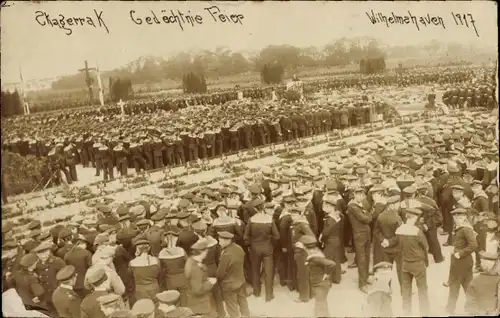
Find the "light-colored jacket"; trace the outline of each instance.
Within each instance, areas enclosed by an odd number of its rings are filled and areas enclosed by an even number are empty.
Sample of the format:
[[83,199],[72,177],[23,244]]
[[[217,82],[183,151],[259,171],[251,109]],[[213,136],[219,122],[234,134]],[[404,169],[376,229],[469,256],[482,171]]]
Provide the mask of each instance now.
[[[113,256],[116,249],[116,247],[110,246],[105,246],[105,247],[97,249],[95,253],[93,254],[92,259],[92,265],[95,265],[99,263],[102,257],[102,255],[106,254],[107,255],[112,254]],[[113,269],[114,270],[116,270],[114,265],[113,262],[110,262],[109,267]]]
[[[125,286],[122,280],[118,274],[117,275],[116,271],[109,267],[102,264],[97,264],[92,266],[102,266],[104,269],[108,278],[107,280],[108,280],[109,285],[108,290],[113,293],[120,295],[123,295],[125,292]],[[84,282],[84,287],[90,291],[91,287],[87,280],[87,276],[86,275]]]

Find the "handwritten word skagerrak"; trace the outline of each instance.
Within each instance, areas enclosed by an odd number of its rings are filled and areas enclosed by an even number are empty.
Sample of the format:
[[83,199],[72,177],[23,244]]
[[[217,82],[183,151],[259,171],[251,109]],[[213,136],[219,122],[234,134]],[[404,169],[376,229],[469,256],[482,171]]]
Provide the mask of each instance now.
[[384,24],[388,27],[394,24],[399,24],[403,25],[412,24],[419,30],[421,25],[425,27],[430,26],[440,26],[444,29],[446,29],[444,22],[442,17],[438,16],[432,16],[428,14],[424,16],[414,16],[409,10],[407,14],[401,15],[397,15],[393,12],[388,15],[378,12],[374,12],[374,9],[369,12],[365,12],[369,19],[372,24]]
[[103,11],[98,12],[98,11],[94,9],[94,15],[86,16],[70,17],[60,14],[52,16],[48,13],[44,11],[35,11],[35,19],[37,23],[41,26],[58,27],[63,30],[65,30],[65,34],[69,36],[69,35],[73,34],[73,27],[90,26],[96,28],[103,28],[109,34],[109,30],[103,18]]

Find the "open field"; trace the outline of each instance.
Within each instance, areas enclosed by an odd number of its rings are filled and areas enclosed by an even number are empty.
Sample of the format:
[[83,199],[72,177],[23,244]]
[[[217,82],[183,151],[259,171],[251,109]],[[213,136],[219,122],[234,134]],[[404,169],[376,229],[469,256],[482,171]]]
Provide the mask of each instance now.
[[[284,78],[288,79],[295,75],[301,79],[308,81],[325,79],[332,76],[336,76],[344,73],[359,72],[359,65],[355,64],[351,64],[346,66],[330,67],[318,67],[289,69],[285,70]],[[210,89],[230,89],[237,85],[244,87],[261,86],[260,74],[257,72],[246,72],[248,73],[221,77],[208,77],[207,81]],[[166,80],[159,83],[145,84],[134,84],[134,92],[139,93],[144,90],[151,91],[152,95],[160,93],[166,94],[173,90],[177,90],[181,88],[181,81],[170,80]],[[387,63],[387,71],[391,72],[402,63],[404,67],[408,68],[418,66],[425,66],[440,63],[444,63],[449,60],[442,59],[420,58],[413,58],[411,59],[389,59]],[[450,68],[454,68],[458,66],[450,66]]]
[[[466,56],[453,59],[446,55],[437,55],[435,56],[424,56],[409,58],[389,58],[386,63],[387,71],[391,72],[401,64],[404,68],[421,67],[429,67],[435,65],[461,61],[473,61],[475,66],[480,66],[489,62],[488,56]],[[329,67],[316,67],[289,69],[285,71],[285,79],[291,78],[294,74],[304,80],[314,80],[326,78],[348,72],[359,72],[359,65],[355,64],[345,66]],[[250,71],[246,73],[221,77],[208,76],[207,81],[210,90],[234,88],[235,84],[244,87],[261,86],[260,74],[254,71]],[[157,83],[133,83],[134,93],[145,96],[165,95],[181,93],[181,80],[167,79]],[[51,96],[62,94],[73,94],[86,96],[86,88],[82,87],[77,89],[59,90],[47,90],[32,92],[28,95],[35,103],[37,98],[45,99]],[[107,79],[103,75],[103,82],[105,93],[107,92]],[[451,68],[458,66],[448,66]]]

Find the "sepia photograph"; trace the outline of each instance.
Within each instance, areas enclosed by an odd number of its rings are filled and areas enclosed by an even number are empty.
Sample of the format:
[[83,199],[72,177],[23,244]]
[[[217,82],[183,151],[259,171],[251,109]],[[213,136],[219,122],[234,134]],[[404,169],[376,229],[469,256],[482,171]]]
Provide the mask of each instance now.
[[500,312],[500,248],[498,116],[498,46],[497,3],[492,1],[287,1],[1,1],[1,129],[2,317],[96,318],[353,317],[498,316]]

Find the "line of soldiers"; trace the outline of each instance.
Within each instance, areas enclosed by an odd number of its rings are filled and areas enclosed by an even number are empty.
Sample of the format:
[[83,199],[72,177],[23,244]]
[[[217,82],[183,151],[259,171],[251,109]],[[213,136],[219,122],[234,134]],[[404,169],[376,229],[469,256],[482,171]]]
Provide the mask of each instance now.
[[[343,102],[338,104],[326,103],[321,106],[317,103],[292,106],[277,103],[269,105],[265,111],[273,116],[263,115],[260,105],[256,103],[227,105],[212,109],[207,112],[206,108],[191,108],[187,118],[182,119],[182,113],[175,113],[176,117],[161,117],[163,123],[176,118],[184,121],[172,127],[166,127],[159,122],[143,131],[129,131],[114,129],[108,134],[97,134],[85,133],[81,135],[44,141],[31,139],[16,139],[4,144],[4,149],[24,155],[48,156],[51,169],[56,175],[56,180],[60,179],[60,172],[64,173],[69,183],[77,180],[76,165],[81,164],[85,167],[91,166],[96,168],[96,176],[103,172],[105,180],[113,179],[115,166],[118,173],[126,176],[129,166],[139,172],[143,170],[157,169],[215,157],[261,146],[297,139],[371,122],[373,109],[382,112],[389,106],[377,102],[376,106],[371,106],[375,102],[357,101],[350,104]],[[93,131],[104,131],[104,127]]]
[[[390,74],[384,74],[362,75],[358,73],[333,76],[326,80],[314,80],[305,82],[305,90],[314,92],[320,89],[342,89],[351,87],[395,85],[405,86],[436,83],[443,84],[451,84],[460,83],[471,79],[471,74],[479,69],[468,68],[438,69],[414,69],[410,72],[402,75]],[[158,109],[169,110],[180,109],[192,105],[212,105],[221,104],[238,99],[238,94],[233,88],[227,91],[223,90],[193,96],[183,97],[176,96],[172,97],[156,97],[152,98],[148,96],[127,102],[127,112],[133,113],[154,111]],[[64,110],[65,115],[70,113],[74,116],[84,115],[95,115],[99,113],[114,114],[121,114],[120,106],[114,105],[106,106],[99,109],[89,108],[83,108],[87,102],[81,99],[70,100],[56,98],[49,101],[40,101],[30,102],[30,117],[44,117],[46,111]],[[279,85],[274,87],[256,88],[257,87],[238,89],[245,98],[259,99],[270,96],[272,90],[283,91],[285,86]]]
[[[439,84],[443,85],[448,84],[452,85],[468,81],[474,73],[478,71],[477,69],[469,68],[443,69],[418,69],[418,68],[402,74],[390,73],[364,75],[360,80],[360,75],[350,76],[342,76],[343,78],[336,78],[316,81],[314,86],[317,86],[323,89],[340,89],[352,87],[371,86],[377,86],[396,85],[405,87],[426,84]],[[307,81],[305,90],[315,89]]]
[[[370,273],[370,259],[376,279],[395,264],[402,295],[405,314],[411,314],[412,279],[416,280],[419,293],[421,315],[430,315],[426,271],[429,262],[428,252],[437,264],[444,259],[438,239],[438,228],[443,225],[451,238],[449,244],[453,247],[449,278],[444,284],[450,288],[447,312],[453,314],[461,285],[466,292],[468,314],[492,314],[496,309],[494,299],[499,280],[498,271],[499,227],[497,174],[498,156],[490,115],[485,114],[477,117],[443,118],[432,124],[405,128],[403,133],[341,151],[327,160],[302,160],[273,169],[265,166],[258,175],[249,174],[237,180],[181,192],[175,199],[121,203],[114,208],[103,204],[95,206],[96,217],[75,215],[69,225],[58,225],[46,232],[37,220],[28,225],[29,237],[22,246],[13,238],[11,222],[2,225],[3,253],[3,286],[15,287],[26,305],[32,308],[45,308],[54,317],[63,310],[53,296],[58,287],[57,278],[65,282],[68,302],[80,300],[80,317],[111,317],[114,308],[139,307],[136,311],[149,314],[161,307],[160,292],[175,290],[179,293],[179,306],[204,317],[229,316],[248,316],[246,297],[250,292],[258,297],[264,294],[266,301],[273,301],[275,270],[280,284],[296,291],[299,303],[314,300],[314,317],[329,316],[327,297],[332,284],[340,284],[347,268],[357,268],[359,290],[369,295],[370,308],[391,308],[385,302],[372,307],[373,303],[392,299],[387,286],[378,287]],[[355,261],[347,266],[347,252],[355,252]],[[370,316],[393,316],[386,313],[372,312]],[[473,277],[474,263],[480,275]],[[104,300],[100,296],[118,294]],[[107,300],[114,305],[106,307]]]
[[[174,111],[192,105],[218,105],[238,99],[238,93],[233,90],[228,91],[218,91],[201,94],[195,94],[187,96],[154,97],[148,96],[134,96],[134,100],[127,102],[127,113],[150,112],[162,109]],[[37,117],[44,116],[47,111],[65,110],[65,112],[70,111],[78,113],[82,112],[90,115],[104,112],[108,114],[121,114],[120,108],[115,105],[100,107],[97,109],[81,109],[89,103],[84,100],[72,99],[74,100],[64,100],[52,99],[49,101],[36,101],[34,105],[30,107],[30,113],[36,114]],[[241,90],[245,97],[262,98],[267,90],[254,88],[246,88]]]
[[[24,117],[6,119],[2,127],[2,135],[8,137],[12,140],[3,140],[3,149],[8,148],[23,155],[31,154],[45,156],[55,144],[53,140],[42,140],[52,138],[49,136],[53,134],[53,129],[48,129],[47,125],[60,125],[59,130],[65,130],[67,120],[71,125],[71,130],[79,127],[88,126],[88,122],[81,122],[85,118],[84,114],[74,114],[67,112],[60,118],[53,114],[48,114],[39,116],[41,120],[35,120],[34,118]],[[494,107],[495,101],[495,82],[487,79],[486,80],[473,83],[468,83],[448,88],[443,97],[443,102],[448,105],[455,105],[460,104],[461,107],[466,100],[469,107],[480,106],[480,107],[489,106]],[[219,107],[233,109],[236,105],[242,103],[235,102],[213,108],[219,112]],[[117,120],[112,116],[104,116],[98,120],[109,122]],[[89,109],[90,117],[94,117],[101,111],[94,109]],[[342,108],[353,101],[346,103],[337,103],[336,106]],[[268,102],[264,102],[264,111],[268,111]],[[310,84],[318,89],[324,84]],[[338,115],[330,110],[334,118]],[[198,97],[187,97],[185,99],[195,99]],[[19,138],[19,135],[29,136],[24,138]],[[275,106],[270,105],[270,108],[277,110]],[[107,131],[110,127],[101,127]],[[222,118],[215,118],[219,120],[226,121]],[[330,121],[329,117],[322,120]],[[329,79],[335,83],[336,79]],[[259,100],[264,96],[257,96]],[[196,101],[192,104],[199,105]],[[244,108],[247,105],[239,105]],[[269,116],[261,116],[266,119]],[[177,118],[169,118],[175,121]],[[378,77],[383,75],[372,75]],[[116,113],[120,112],[118,107]],[[38,138],[31,138],[36,135]],[[428,73],[423,73],[422,77]],[[199,117],[199,113],[194,115]],[[231,116],[226,120],[231,120]],[[312,121],[308,121],[309,126]],[[353,121],[351,114],[350,120]],[[414,75],[418,77],[419,73]],[[57,122],[62,119],[63,122]],[[141,122],[141,126],[145,125]]]
[[[372,118],[372,112],[384,114],[384,119],[389,119],[388,113],[391,107],[384,102],[363,100],[359,101],[346,100],[336,103],[320,100],[301,105],[270,103],[265,110],[270,116],[261,116],[256,120],[255,114],[262,113],[262,109],[258,103],[236,103],[220,106],[210,109],[192,107],[188,110],[184,110],[186,117],[179,116],[183,111],[176,112],[171,116],[161,117],[157,116],[156,126],[148,127],[143,131],[134,130],[134,134],[111,122],[104,123],[91,130],[96,131],[111,130],[111,134],[76,134],[63,138],[48,137],[48,141],[23,138],[16,138],[3,144],[3,149],[25,155],[50,156],[50,172],[56,185],[60,183],[62,172],[69,183],[78,180],[76,165],[81,164],[85,167],[91,166],[96,168],[96,176],[104,174],[104,181],[115,177],[114,167],[119,175],[126,175],[129,167],[134,168],[137,172],[182,164],[200,159],[211,158],[241,150],[318,134],[370,122]],[[442,100],[462,101],[464,98],[446,97],[451,94],[464,92],[464,88],[456,87],[445,92]],[[490,95],[489,101],[484,97],[476,105],[473,101],[468,107],[493,106]],[[162,128],[162,123],[175,119],[183,121],[171,128]],[[480,89],[489,95],[493,93],[489,83],[480,84]],[[464,107],[460,102],[453,107]],[[37,129],[37,125],[32,125],[30,129]],[[225,124],[213,124],[218,121],[223,123],[225,119]],[[83,131],[89,131],[87,125]],[[237,118],[234,114],[242,116]],[[189,130],[189,125],[194,128]]]
[[493,83],[487,83],[482,85],[462,85],[447,89],[442,96],[442,100],[445,105],[454,107],[463,108],[465,104],[468,107],[488,107],[489,109],[493,109],[497,106],[496,97],[496,85]]
[[459,68],[454,70],[446,69],[432,74],[421,72],[417,70],[413,70],[397,75],[397,82],[399,86],[406,87],[417,85],[424,83],[437,83],[443,85],[450,84],[454,85],[454,84],[466,82],[471,80],[475,74],[472,68]]

